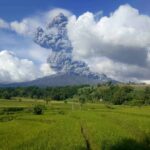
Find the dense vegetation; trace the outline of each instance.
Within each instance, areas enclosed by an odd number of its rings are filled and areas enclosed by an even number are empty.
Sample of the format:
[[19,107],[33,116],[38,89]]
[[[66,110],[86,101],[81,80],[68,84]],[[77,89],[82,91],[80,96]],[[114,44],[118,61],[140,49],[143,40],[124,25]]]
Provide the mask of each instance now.
[[78,89],[83,87],[85,86],[74,86],[58,87],[51,87],[41,88],[34,86],[30,86],[32,87],[24,87],[8,88],[0,88],[0,98],[5,99],[11,99],[13,97],[20,97],[36,99],[47,99],[47,98],[55,100],[64,100],[70,98],[71,98],[77,93]]
[[112,103],[117,105],[126,104],[140,105],[144,104],[145,105],[150,104],[150,86],[123,85],[119,85],[105,84],[106,85],[88,86],[75,86],[57,87],[53,87],[41,88],[33,86],[31,87],[26,87],[6,88],[1,88],[0,91],[0,98],[3,99],[12,99],[15,97],[19,97],[37,99],[43,99],[47,101],[47,102],[51,100],[60,100],[75,99],[76,101],[80,101],[81,103],[90,102],[97,102],[102,101]]
[[116,105],[127,104],[139,105],[146,104],[150,104],[150,88],[149,86],[143,87],[136,86],[122,85],[111,85],[107,86],[105,85],[101,85],[97,87],[86,87],[79,89],[77,95],[78,99],[82,101],[97,102],[99,101],[110,102]]

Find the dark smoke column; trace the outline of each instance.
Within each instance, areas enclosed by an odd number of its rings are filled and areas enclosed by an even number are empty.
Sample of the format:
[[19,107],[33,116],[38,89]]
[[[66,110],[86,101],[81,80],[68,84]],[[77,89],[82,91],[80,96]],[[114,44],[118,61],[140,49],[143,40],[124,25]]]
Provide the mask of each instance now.
[[104,80],[107,78],[106,75],[102,74],[99,74],[91,72],[87,64],[82,61],[74,61],[72,58],[72,51],[73,49],[70,41],[67,34],[67,29],[68,19],[64,14],[60,13],[58,16],[54,17],[52,21],[49,23],[48,24],[45,29],[38,27],[35,33],[34,40],[34,42],[41,46],[41,47],[52,50],[47,60],[53,70],[54,70],[58,73],[66,73],[79,75],[84,76],[82,75],[89,77],[97,79]]

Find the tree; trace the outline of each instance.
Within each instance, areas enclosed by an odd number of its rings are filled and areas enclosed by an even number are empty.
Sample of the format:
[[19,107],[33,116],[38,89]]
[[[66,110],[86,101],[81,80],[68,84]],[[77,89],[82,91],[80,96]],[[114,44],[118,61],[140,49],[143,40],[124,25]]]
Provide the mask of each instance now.
[[127,101],[131,100],[132,99],[131,94],[131,92],[134,90],[132,89],[134,88],[130,87],[124,86],[126,87],[119,87],[115,93],[113,95],[112,100],[113,104],[120,105]]
[[79,99],[80,105],[81,110],[83,105],[84,104],[86,103],[86,99],[85,95],[80,95]]
[[33,109],[34,113],[34,114],[39,115],[43,114],[44,112],[45,106],[43,105],[38,104],[40,105],[35,105]]
[[150,104],[150,87],[146,87],[144,91],[144,98],[143,96],[144,100],[145,105],[146,104]]
[[126,94],[123,90],[119,90],[113,95],[112,100],[113,104],[118,105],[119,105],[123,104],[126,100]]
[[4,91],[2,94],[2,98],[10,100],[11,99],[11,95],[8,91]]

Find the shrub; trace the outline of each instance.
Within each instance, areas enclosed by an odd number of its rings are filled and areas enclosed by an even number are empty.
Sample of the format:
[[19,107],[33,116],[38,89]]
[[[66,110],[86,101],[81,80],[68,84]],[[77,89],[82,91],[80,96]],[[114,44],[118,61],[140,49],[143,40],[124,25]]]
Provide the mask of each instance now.
[[43,114],[44,112],[45,106],[43,105],[35,105],[33,109],[34,113],[34,114],[39,115]]
[[58,114],[64,115],[66,113],[63,111],[58,111]]
[[20,102],[22,102],[22,99],[20,98],[17,100]]
[[64,100],[64,104],[67,104],[69,102],[66,100]]
[[0,117],[0,122],[5,122],[12,121],[14,118],[14,116],[7,115],[5,116]]
[[105,107],[109,109],[113,109],[115,108],[110,105],[110,104],[106,104]]
[[144,105],[144,101],[142,100],[138,100],[134,99],[126,104],[129,104],[127,105],[136,106],[140,106]]
[[3,109],[0,109],[0,115],[3,115],[4,113]]
[[3,112],[7,114],[11,114],[17,112],[23,111],[24,109],[24,107],[5,107],[7,108],[3,108]]

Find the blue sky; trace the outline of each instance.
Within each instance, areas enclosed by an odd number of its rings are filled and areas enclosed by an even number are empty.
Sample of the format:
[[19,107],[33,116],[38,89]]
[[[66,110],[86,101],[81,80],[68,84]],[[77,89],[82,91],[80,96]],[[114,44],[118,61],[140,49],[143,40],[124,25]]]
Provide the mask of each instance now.
[[90,11],[94,13],[98,11],[103,10],[104,14],[107,15],[111,12],[118,8],[121,4],[125,4],[127,3],[136,8],[143,13],[150,14],[150,8],[149,10],[150,4],[150,0],[74,0],[76,1],[72,0],[0,0],[0,17],[8,21],[17,20],[21,19],[24,17],[26,17],[34,14],[35,13],[48,10],[52,8],[58,7],[66,9],[70,11],[71,11],[78,16],[79,15],[87,11]]
[[[139,81],[150,82],[150,0],[72,0],[0,0],[0,82],[17,82],[30,80],[47,75],[53,74],[54,70],[50,66],[46,59],[55,51],[52,49],[47,49],[34,42],[33,38],[37,27],[41,27],[45,30],[43,34],[48,34],[54,31],[53,29],[48,32],[45,28],[49,22],[61,12],[68,17],[68,24],[66,28],[68,38],[71,43],[72,49],[71,53],[74,59],[78,59],[87,63],[92,71],[106,74],[107,76],[117,80],[126,81],[132,80]],[[49,39],[42,38],[46,40],[50,43]],[[101,12],[99,16],[97,12]]]

